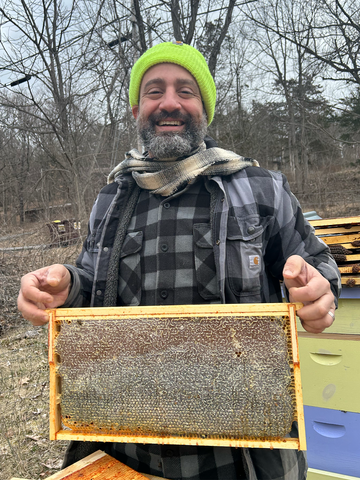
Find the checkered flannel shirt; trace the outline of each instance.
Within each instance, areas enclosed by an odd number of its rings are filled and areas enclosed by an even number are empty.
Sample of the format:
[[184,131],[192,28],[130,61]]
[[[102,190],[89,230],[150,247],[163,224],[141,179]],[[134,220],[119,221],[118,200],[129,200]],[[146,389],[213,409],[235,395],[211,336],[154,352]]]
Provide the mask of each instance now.
[[212,243],[210,216],[210,195],[206,188],[202,178],[180,192],[169,197],[150,194],[147,190],[142,190],[137,206],[131,220],[122,249],[119,273],[119,304],[128,306],[147,305],[165,305],[198,304],[220,301]]
[[[278,285],[285,259],[292,254],[299,254],[318,269],[330,282],[335,296],[339,293],[340,283],[337,268],[326,246],[314,236],[287,184],[282,175],[254,167],[250,167],[228,177],[213,177],[220,188],[212,225],[212,237],[210,241],[208,225],[210,221],[207,211],[208,200],[204,182],[199,182],[189,188],[189,199],[184,195],[175,196],[171,199],[153,198],[147,193],[142,195],[128,230],[128,237],[123,247],[120,270],[119,297],[128,304],[157,304],[218,302],[218,293],[222,302],[265,301],[276,301],[280,298]],[[138,471],[171,479],[198,480],[202,479],[301,480],[306,479],[306,462],[304,453],[292,450],[242,449],[207,447],[135,445],[107,444],[108,452]],[[81,268],[68,267],[72,273],[74,284],[66,306],[88,305],[92,291],[95,305],[100,305],[106,281],[106,272],[119,213],[118,206],[128,187],[127,178],[119,178],[119,188],[113,184],[106,187],[100,195],[91,217],[89,235],[77,265]],[[192,274],[188,286],[184,282],[191,261],[199,266],[206,265],[207,278],[211,278],[214,262],[217,275],[217,285],[204,281],[198,282],[196,272]],[[204,256],[197,260],[195,250],[201,244]],[[190,246],[191,228],[195,247]],[[171,232],[180,237],[179,244]],[[200,292],[211,297],[205,300]],[[183,226],[176,231],[177,222]],[[142,265],[147,257],[147,268]],[[133,263],[128,265],[132,255]],[[202,227],[196,231],[195,225]],[[147,285],[145,294],[143,285]]]
[[[211,220],[211,239],[215,262],[217,287],[221,303],[266,303],[282,301],[279,282],[282,278],[282,270],[287,258],[292,255],[299,255],[318,270],[329,282],[336,302],[341,290],[341,278],[336,264],[327,246],[314,235],[313,229],[304,218],[296,198],[292,195],[285,177],[277,172],[272,172],[256,167],[248,167],[235,174],[224,177],[213,177],[206,181],[207,188],[217,186],[215,207]],[[104,187],[95,203],[89,222],[89,233],[75,267],[67,265],[73,279],[73,286],[65,305],[66,307],[103,306],[108,270],[117,226],[121,218],[122,205],[127,199],[131,183],[131,176],[127,175]],[[193,230],[196,247],[203,248],[205,257],[208,234],[202,226],[198,231]],[[134,237],[135,246],[127,245],[124,249],[138,248],[143,239]],[[212,298],[214,287],[209,285],[210,291],[208,301],[217,301]],[[139,211],[136,215],[145,215]],[[177,245],[175,251],[179,251]]]
[[[307,469],[306,457],[304,452],[292,450],[248,449],[220,447],[161,445],[121,444],[116,443],[112,444],[105,444],[105,451],[137,471],[173,480],[305,480]],[[297,437],[298,433],[294,424],[291,436]]]
[[[212,243],[212,236],[210,220],[210,195],[206,188],[204,181],[200,180],[176,194],[165,198],[158,195],[151,195],[147,190],[142,192],[130,224],[122,250],[119,273],[119,304],[132,306],[145,305],[199,304],[220,301]],[[171,479],[196,480],[207,479],[230,480],[250,478],[244,453],[241,449],[213,447],[140,445],[115,443],[107,446],[107,452],[138,471]],[[260,479],[281,478],[292,469],[296,472],[293,478],[301,479],[305,471],[305,460],[302,453],[296,452],[286,453],[275,451],[265,451],[259,456],[257,451],[250,451],[256,461],[256,470],[261,473]],[[266,473],[272,463],[272,473]]]

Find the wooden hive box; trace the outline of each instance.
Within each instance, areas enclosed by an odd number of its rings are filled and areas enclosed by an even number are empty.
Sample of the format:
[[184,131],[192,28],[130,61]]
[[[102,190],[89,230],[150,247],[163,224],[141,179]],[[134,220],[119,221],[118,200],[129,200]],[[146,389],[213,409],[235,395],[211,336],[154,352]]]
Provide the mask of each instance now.
[[[162,480],[158,477],[145,474],[141,474],[110,456],[99,450],[59,472],[55,473],[44,480],[114,480]],[[27,479],[13,478],[10,480],[25,480]]]
[[[296,304],[279,304],[193,305],[189,306],[76,309],[50,309],[49,348],[50,376],[50,438],[73,440],[248,447],[306,449],[296,323]],[[289,434],[293,421],[298,421],[299,438],[290,438]]]
[[309,222],[315,229],[315,234],[328,245],[339,267],[341,275],[341,280],[342,284],[352,287],[360,285],[360,216],[344,217],[331,219],[311,220]]

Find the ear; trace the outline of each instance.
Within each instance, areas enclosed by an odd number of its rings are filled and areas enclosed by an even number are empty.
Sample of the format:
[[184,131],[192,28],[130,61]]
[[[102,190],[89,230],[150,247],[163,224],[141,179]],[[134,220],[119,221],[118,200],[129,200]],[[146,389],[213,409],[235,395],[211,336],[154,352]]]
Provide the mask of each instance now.
[[139,112],[139,107],[138,105],[134,105],[132,108],[132,112],[135,119],[137,119]]

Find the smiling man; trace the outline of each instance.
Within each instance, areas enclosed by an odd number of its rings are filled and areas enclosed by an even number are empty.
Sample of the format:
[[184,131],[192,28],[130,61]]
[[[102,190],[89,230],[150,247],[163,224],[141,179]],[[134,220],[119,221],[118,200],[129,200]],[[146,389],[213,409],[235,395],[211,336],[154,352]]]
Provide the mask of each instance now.
[[189,72],[180,66],[169,63],[164,63],[152,67],[145,73],[141,86],[139,98],[139,105],[134,105],[132,109],[134,116],[137,120],[139,135],[150,156],[158,158],[162,161],[187,155],[203,141],[207,131],[207,118],[203,106],[200,90],[195,80]]
[[[100,193],[94,205],[89,224],[89,233],[76,266],[51,265],[23,276],[18,302],[22,315],[37,326],[49,321],[44,308],[94,306],[282,302],[280,281],[284,281],[290,300],[305,303],[298,313],[304,327],[309,332],[320,332],[332,324],[337,300],[341,286],[339,273],[326,245],[315,236],[282,174],[260,168],[257,162],[217,147],[215,142],[205,134],[214,114],[216,95],[215,85],[204,58],[198,51],[189,45],[168,42],[154,46],[142,55],[132,69],[129,96],[139,135],[145,150],[143,154],[134,149],[128,152],[125,159],[109,174],[109,183]],[[110,454],[138,471],[170,479],[204,480],[304,480],[306,476],[306,460],[303,452],[288,450],[244,449],[209,447],[149,445],[114,443],[101,446]],[[64,466],[73,463],[100,446],[73,441],[69,448]],[[296,424],[290,434],[296,436]]]

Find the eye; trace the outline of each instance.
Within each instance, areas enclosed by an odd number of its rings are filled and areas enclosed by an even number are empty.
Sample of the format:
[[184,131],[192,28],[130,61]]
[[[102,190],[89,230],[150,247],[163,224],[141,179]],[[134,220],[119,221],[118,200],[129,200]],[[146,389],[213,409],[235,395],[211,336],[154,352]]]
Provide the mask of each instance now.
[[154,88],[150,90],[146,92],[145,91],[145,95],[151,96],[152,98],[155,97],[162,95],[162,91],[158,88]]
[[187,97],[194,96],[194,92],[192,90],[185,88],[187,89],[182,89],[179,91],[179,95],[183,97]]

